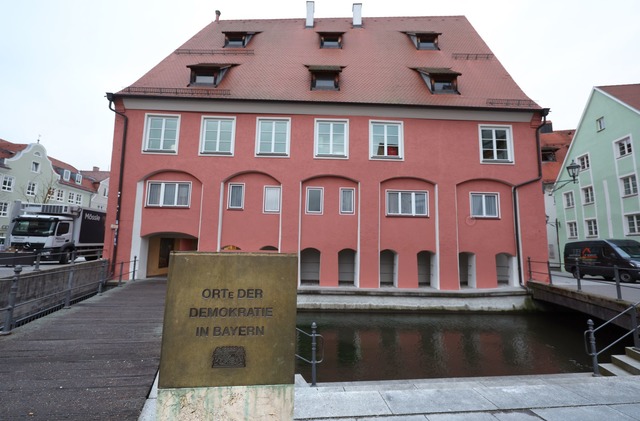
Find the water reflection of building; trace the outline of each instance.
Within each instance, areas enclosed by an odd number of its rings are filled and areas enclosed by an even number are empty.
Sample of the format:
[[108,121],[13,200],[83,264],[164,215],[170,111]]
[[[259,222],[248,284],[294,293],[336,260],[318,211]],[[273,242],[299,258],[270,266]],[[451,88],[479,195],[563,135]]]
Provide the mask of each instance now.
[[107,97],[116,114],[112,166],[113,186],[122,186],[119,194],[110,194],[108,257],[120,261],[140,260],[139,276],[164,274],[168,250],[297,252],[300,259],[300,283],[330,288],[339,286],[456,289],[516,286],[525,281],[525,260],[546,261],[543,211],[536,134],[546,111],[529,99],[511,78],[468,21],[462,16],[445,17],[361,18],[361,5],[354,5],[354,18],[314,19],[312,1],[306,19],[225,21],[219,17],[132,85]]

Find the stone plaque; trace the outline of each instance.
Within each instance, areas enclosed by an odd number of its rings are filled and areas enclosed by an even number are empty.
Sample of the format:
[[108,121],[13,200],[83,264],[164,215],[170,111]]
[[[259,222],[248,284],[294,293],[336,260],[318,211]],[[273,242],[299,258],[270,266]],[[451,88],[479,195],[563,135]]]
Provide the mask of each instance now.
[[294,384],[297,271],[297,256],[288,254],[215,253],[178,252],[172,254],[168,278],[159,379],[159,388],[207,387]]

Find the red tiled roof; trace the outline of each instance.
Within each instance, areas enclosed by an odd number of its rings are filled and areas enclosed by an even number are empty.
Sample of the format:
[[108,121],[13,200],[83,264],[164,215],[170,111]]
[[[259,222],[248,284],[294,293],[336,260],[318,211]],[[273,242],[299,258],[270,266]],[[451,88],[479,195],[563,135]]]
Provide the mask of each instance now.
[[14,156],[16,152],[24,150],[28,145],[26,144],[16,144],[0,138],[0,158],[10,158]]
[[[217,99],[411,105],[442,107],[476,107],[496,109],[540,109],[517,85],[475,30],[464,16],[442,17],[395,17],[363,18],[363,28],[353,28],[350,18],[315,18],[315,28],[305,28],[305,19],[213,21],[132,85],[118,94],[130,96],[204,97]],[[417,68],[448,68],[461,74],[458,78],[459,94],[430,94]],[[189,87],[191,65],[225,63],[234,64],[217,88]],[[342,66],[339,91],[310,91],[311,76],[308,66]],[[441,32],[438,43],[440,50],[417,50],[406,32]],[[224,48],[224,32],[256,32],[246,48]],[[343,32],[343,49],[320,49],[319,32]]]
[[635,109],[640,111],[640,84],[626,84],[628,85],[623,85],[601,86],[597,88],[611,95]]
[[547,183],[551,182],[555,182],[559,173],[564,170],[562,166],[569,146],[575,133],[575,130],[561,130],[548,133],[542,133],[540,136],[541,145],[542,149],[555,149],[556,162],[543,162],[542,168],[543,176],[543,182]]
[[108,171],[103,171],[97,170],[93,171],[85,170],[81,170],[80,172],[83,176],[83,177],[91,179],[97,181],[95,182],[100,182],[110,177],[110,172]]

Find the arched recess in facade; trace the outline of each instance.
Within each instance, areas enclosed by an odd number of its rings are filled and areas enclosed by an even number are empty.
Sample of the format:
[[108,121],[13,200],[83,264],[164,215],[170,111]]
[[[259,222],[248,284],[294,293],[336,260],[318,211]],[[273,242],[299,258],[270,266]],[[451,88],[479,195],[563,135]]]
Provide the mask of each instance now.
[[512,185],[499,180],[483,179],[467,180],[457,185],[456,199],[457,207],[457,235],[460,287],[481,288],[497,288],[499,284],[514,285],[516,281],[515,270],[516,245],[513,214]]
[[[360,194],[358,181],[345,177],[330,175],[319,175],[300,182],[299,215],[300,220],[299,245],[299,250],[317,250],[319,258],[318,284],[321,286],[334,287],[341,285],[358,285],[359,268],[358,263],[358,245],[360,212],[359,201]],[[300,262],[307,261],[309,256],[304,256],[300,254]],[[301,282],[308,281],[301,276]]]
[[266,173],[258,171],[245,171],[233,175],[223,180],[220,192],[220,201],[221,205],[217,251],[230,251],[221,247],[225,245],[232,245],[245,252],[257,252],[267,247],[271,250],[281,250],[281,240],[282,208],[286,202],[294,199],[294,193],[283,191],[281,183],[278,179]]
[[198,249],[198,235],[201,225],[201,205],[203,184],[198,178],[189,173],[182,170],[170,169],[164,169],[146,175],[138,184],[139,200],[137,201],[133,224],[137,229],[138,235],[133,234],[131,251],[140,257],[140,271],[146,271],[146,276],[167,275],[171,251],[189,251]]
[[400,288],[439,287],[438,272],[438,257],[436,253],[438,240],[437,233],[436,185],[429,180],[412,177],[397,177],[382,181],[380,185],[379,198],[380,207],[378,217],[380,229],[379,236],[379,263],[380,269],[379,278],[380,286],[394,286]]

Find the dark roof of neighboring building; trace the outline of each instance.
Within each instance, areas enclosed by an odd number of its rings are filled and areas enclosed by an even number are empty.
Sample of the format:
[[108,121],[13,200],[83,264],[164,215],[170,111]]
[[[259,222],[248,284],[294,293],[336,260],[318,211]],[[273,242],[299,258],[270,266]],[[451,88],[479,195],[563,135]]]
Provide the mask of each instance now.
[[99,169],[95,168],[92,170],[80,170],[80,172],[83,176],[84,177],[95,181],[96,182],[100,182],[110,177],[110,171],[100,171]]
[[597,88],[616,98],[621,101],[635,109],[640,111],[640,84],[628,84],[624,85],[600,86]]
[[554,150],[556,160],[543,162],[542,169],[544,183],[555,182],[559,173],[563,171],[562,165],[564,161],[567,151],[575,133],[575,130],[561,130],[548,133],[541,133],[540,138],[542,150]]
[[[435,17],[381,17],[363,18],[363,28],[354,28],[350,18],[315,18],[313,28],[305,28],[305,19],[235,20],[212,22],[129,87],[121,91],[119,95],[133,96],[207,98],[221,100],[244,100],[406,105],[438,107],[467,107],[493,109],[540,110],[539,106],[522,91],[472,26],[464,16],[439,16]],[[448,70],[450,74],[458,73],[458,94],[431,94],[418,68],[433,68]],[[190,86],[191,66],[231,66],[220,83],[215,89]],[[312,66],[340,66],[339,90],[310,90]],[[438,33],[438,50],[417,50],[408,33]],[[225,32],[255,32],[245,48],[224,48]],[[320,33],[342,32],[343,48],[320,48]]]

